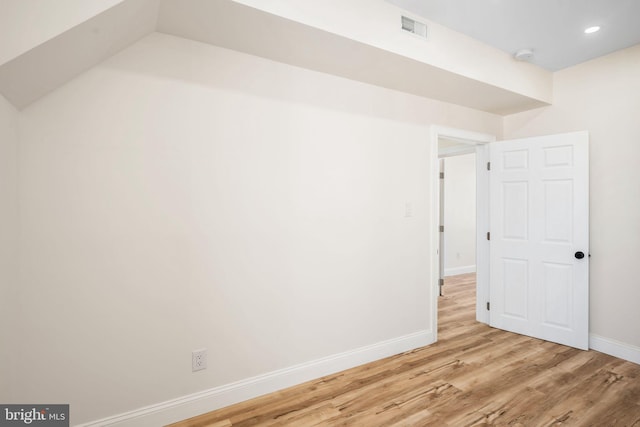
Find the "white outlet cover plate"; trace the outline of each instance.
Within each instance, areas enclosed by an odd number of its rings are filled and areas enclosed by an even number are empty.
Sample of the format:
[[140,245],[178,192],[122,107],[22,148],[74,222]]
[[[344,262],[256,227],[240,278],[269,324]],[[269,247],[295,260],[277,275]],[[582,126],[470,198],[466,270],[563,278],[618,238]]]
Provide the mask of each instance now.
[[194,350],[192,353],[192,371],[194,372],[206,369],[207,367],[207,349],[201,349],[199,350]]

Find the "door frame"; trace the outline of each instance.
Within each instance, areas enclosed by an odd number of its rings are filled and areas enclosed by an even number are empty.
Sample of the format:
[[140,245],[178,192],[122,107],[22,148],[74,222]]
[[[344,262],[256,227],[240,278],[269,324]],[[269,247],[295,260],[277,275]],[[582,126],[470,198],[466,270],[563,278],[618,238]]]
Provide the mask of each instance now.
[[487,167],[489,160],[489,143],[497,141],[495,135],[473,132],[459,129],[433,125],[430,130],[431,143],[431,173],[432,209],[430,217],[429,229],[433,231],[431,268],[432,268],[431,282],[432,320],[434,341],[437,341],[438,319],[438,299],[440,291],[439,281],[440,275],[440,261],[439,244],[440,240],[439,225],[440,203],[440,189],[438,140],[442,137],[475,146],[476,160],[476,269],[477,273],[476,288],[476,320],[485,324],[489,324],[489,313],[485,306],[489,299],[489,242],[485,236],[489,229],[489,177]]

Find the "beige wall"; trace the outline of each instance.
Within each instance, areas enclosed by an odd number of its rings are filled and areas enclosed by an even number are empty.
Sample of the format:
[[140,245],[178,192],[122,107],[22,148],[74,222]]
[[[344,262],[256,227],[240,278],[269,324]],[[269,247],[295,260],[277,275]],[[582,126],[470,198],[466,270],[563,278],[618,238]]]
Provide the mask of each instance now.
[[476,176],[475,153],[445,158],[444,202],[445,246],[445,275],[451,275],[475,271],[476,259]]
[[[433,123],[493,134],[501,133],[501,117],[325,75],[166,35],[153,34],[22,111],[20,118],[21,308],[15,366],[23,378],[16,389],[16,400],[70,402],[76,422],[91,420],[218,386],[267,372],[432,328],[429,267],[430,159],[429,125]],[[209,348],[209,369],[195,374],[190,371],[191,350]],[[407,203],[412,204],[413,216],[405,217]]]
[[0,240],[0,402],[10,402],[10,390],[12,386],[12,366],[9,356],[14,350],[14,344],[12,336],[16,323],[14,316],[15,300],[15,292],[17,288],[17,247],[18,225],[17,173],[18,157],[17,111],[0,94]]
[[590,329],[592,333],[605,338],[640,347],[640,311],[638,307],[640,296],[636,268],[640,245],[640,95],[640,45],[555,73],[554,81],[554,106],[505,117],[505,138],[514,138],[587,129],[590,133],[590,186],[590,214],[591,268]]

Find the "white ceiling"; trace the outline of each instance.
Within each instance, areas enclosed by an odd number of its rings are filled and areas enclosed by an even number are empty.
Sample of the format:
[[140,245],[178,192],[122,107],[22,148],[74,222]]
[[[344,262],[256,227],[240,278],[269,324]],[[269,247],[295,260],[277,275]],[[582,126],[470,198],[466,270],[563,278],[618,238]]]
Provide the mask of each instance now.
[[[386,0],[422,17],[479,40],[511,54],[523,48],[533,49],[534,57],[529,61],[551,71],[555,71],[640,43],[640,0]],[[593,34],[585,34],[584,29],[591,26],[600,26],[602,30]]]

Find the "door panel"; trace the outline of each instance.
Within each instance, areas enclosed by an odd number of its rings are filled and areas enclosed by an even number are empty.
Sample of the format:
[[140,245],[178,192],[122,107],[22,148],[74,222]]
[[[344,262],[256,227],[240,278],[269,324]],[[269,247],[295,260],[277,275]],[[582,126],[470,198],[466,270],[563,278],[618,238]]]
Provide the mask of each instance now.
[[572,242],[573,202],[573,181],[568,179],[563,180],[544,180],[543,184],[544,186],[544,242],[549,243],[557,242],[570,244]]
[[505,239],[525,241],[528,240],[528,214],[529,186],[527,181],[515,181],[511,182],[502,182],[502,198],[504,206],[503,221],[503,235]]
[[502,260],[503,272],[504,302],[504,315],[517,319],[528,320],[528,289],[529,287],[528,264],[527,260],[508,258],[504,257]]
[[490,299],[491,303],[490,324],[498,328],[584,349],[588,349],[588,256],[577,260],[574,255],[578,250],[588,254],[589,234],[588,223],[588,135],[585,131],[572,133],[492,143],[490,147],[491,170],[490,175]]

